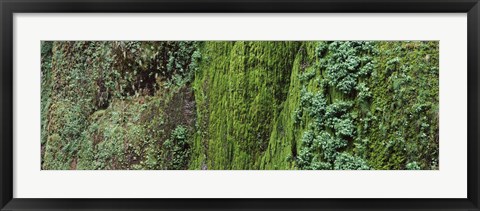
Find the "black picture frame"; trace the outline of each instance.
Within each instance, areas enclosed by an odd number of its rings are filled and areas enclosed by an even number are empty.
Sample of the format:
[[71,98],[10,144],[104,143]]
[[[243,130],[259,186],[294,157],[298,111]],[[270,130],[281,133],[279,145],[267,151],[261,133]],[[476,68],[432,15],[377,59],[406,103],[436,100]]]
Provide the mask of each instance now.
[[[0,99],[1,99],[0,114],[1,125],[0,130],[0,204],[1,210],[116,210],[120,209],[137,210],[308,210],[454,210],[479,210],[479,154],[480,150],[478,142],[480,137],[479,122],[480,76],[479,71],[479,20],[480,6],[477,0],[321,0],[148,0],[87,0],[83,1],[51,0],[0,0],[1,22],[0,28],[1,34],[0,44],[1,48]],[[119,13],[185,13],[189,12],[236,13],[258,12],[273,13],[279,12],[312,13],[462,13],[468,13],[468,155],[468,197],[464,199],[23,199],[13,198],[13,120],[14,107],[13,100],[13,13]]]

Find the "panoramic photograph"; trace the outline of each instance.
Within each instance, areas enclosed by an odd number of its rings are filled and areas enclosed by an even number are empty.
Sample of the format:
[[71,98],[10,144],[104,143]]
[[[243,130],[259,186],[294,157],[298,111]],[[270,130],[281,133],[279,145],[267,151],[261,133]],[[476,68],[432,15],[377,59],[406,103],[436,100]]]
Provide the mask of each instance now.
[[348,41],[41,41],[41,170],[439,170],[439,41]]

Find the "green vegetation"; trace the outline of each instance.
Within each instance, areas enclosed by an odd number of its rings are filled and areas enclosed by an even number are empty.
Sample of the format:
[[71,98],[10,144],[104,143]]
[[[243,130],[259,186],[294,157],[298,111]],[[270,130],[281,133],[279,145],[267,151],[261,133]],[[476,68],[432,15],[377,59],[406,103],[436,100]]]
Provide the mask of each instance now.
[[41,137],[42,169],[211,169],[226,170],[271,169],[340,170],[395,169],[418,170],[438,169],[439,129],[439,43],[432,41],[241,41],[184,41],[146,42],[125,41],[87,42],[45,41],[41,43],[42,73],[41,105],[42,131]]

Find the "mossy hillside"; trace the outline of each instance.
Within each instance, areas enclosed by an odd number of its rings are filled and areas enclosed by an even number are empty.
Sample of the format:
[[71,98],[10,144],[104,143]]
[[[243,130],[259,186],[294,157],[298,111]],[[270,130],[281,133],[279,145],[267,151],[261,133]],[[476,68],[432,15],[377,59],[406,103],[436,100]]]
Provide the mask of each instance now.
[[[173,91],[171,96],[148,96],[141,98],[126,100],[113,100],[111,104],[107,109],[97,111],[91,115],[89,121],[92,122],[83,133],[82,143],[78,155],[77,169],[182,169],[187,166],[189,158],[189,149],[190,145],[188,137],[191,132],[192,125],[187,118],[172,121],[167,112],[172,104],[175,100],[173,95],[183,96],[182,90]],[[186,153],[182,155],[178,154]]]
[[293,115],[295,124],[304,130],[302,134],[297,136],[299,141],[298,155],[295,160],[297,166],[302,169],[370,169],[364,159],[354,153],[354,143],[362,130],[356,127],[358,116],[364,116],[365,108],[368,102],[358,97],[360,95],[368,95],[368,93],[362,93],[361,87],[365,86],[362,80],[367,77],[374,68],[371,55],[374,48],[374,43],[368,42],[360,42],[336,41],[334,42],[318,42],[315,51],[317,60],[300,75],[302,86],[300,94],[300,103]]
[[[438,42],[317,42],[315,54],[312,48],[307,48],[307,57],[301,59],[297,58],[292,73],[292,78],[289,89],[291,93],[284,106],[285,112],[274,127],[268,149],[262,161],[262,168],[271,169],[287,169],[291,168],[314,169],[438,169],[438,145]],[[294,78],[298,78],[299,83],[295,83]],[[289,128],[284,133],[282,128]],[[294,106],[298,107],[292,112]],[[413,81],[414,77],[419,79]]]
[[365,136],[374,137],[368,141],[366,152],[370,165],[376,169],[402,169],[407,168],[438,169],[439,125],[439,42],[418,42],[382,42],[378,44],[377,69],[372,73],[370,87],[373,97],[370,110],[375,120],[370,122],[370,126]]
[[[81,143],[81,132],[86,128],[88,115],[94,110],[95,89],[95,85],[89,77],[89,74],[98,74],[89,69],[84,68],[87,64],[86,57],[73,57],[74,46],[67,43],[56,43],[45,42],[41,44],[47,46],[51,46],[52,58],[44,57],[42,63],[50,64],[50,68],[42,70],[42,99],[44,92],[48,98],[49,103],[44,103],[42,119],[42,141],[44,150],[43,164],[42,168],[47,169],[69,169],[74,157],[78,150],[78,144]],[[83,48],[83,46],[75,46],[79,48]]]
[[[195,110],[193,95],[190,89],[181,88],[190,83],[192,70],[196,69],[194,55],[196,48],[196,42],[43,42],[42,49],[52,54],[45,53],[42,57],[42,150],[42,169],[132,169],[139,168],[158,169],[186,168],[187,163],[173,158],[178,157],[185,160],[189,160],[188,156],[178,156],[179,153],[169,154],[162,151],[180,151],[178,150],[165,150],[168,148],[189,147],[188,141],[177,141],[178,135],[171,135],[176,128],[186,128],[183,133],[192,133],[194,124],[190,113]],[[180,108],[185,115],[175,118],[169,118],[163,113]],[[169,139],[168,146],[162,145]]]
[[298,148],[301,135],[305,129],[297,126],[295,122],[295,117],[294,115],[300,103],[300,96],[303,78],[299,77],[306,72],[310,73],[312,70],[312,66],[317,60],[316,51],[317,42],[302,42],[300,48],[295,53],[295,59],[293,63],[292,69],[288,86],[288,92],[280,113],[275,121],[269,140],[268,147],[263,156],[261,162],[260,169],[296,169],[294,161],[297,155]]
[[346,41],[324,42],[307,41],[303,42],[216,42],[42,42],[42,169],[334,169],[438,169],[438,42],[350,42]]
[[42,124],[41,132],[42,130],[41,137],[41,157],[43,158],[45,153],[45,146],[47,139],[47,134],[43,131],[46,131],[48,110],[52,101],[51,102],[52,81],[51,72],[52,52],[53,42],[42,42],[41,45],[41,88],[41,118]]
[[257,169],[262,155],[267,147],[273,125],[281,109],[287,94],[289,81],[294,58],[299,46],[300,42],[256,42],[206,42],[201,49],[202,59],[199,72],[195,76],[194,88],[196,95],[199,130],[195,138],[194,151],[195,156],[190,168],[227,169]]

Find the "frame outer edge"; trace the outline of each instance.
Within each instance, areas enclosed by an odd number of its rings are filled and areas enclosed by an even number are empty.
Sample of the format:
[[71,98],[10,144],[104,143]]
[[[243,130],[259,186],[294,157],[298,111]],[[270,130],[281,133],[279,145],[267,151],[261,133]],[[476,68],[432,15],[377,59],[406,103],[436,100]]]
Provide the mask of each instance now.
[[[480,166],[479,162],[480,158],[479,152],[480,154],[480,145],[478,140],[479,136],[477,133],[476,149],[475,160],[478,164],[473,168],[477,170],[476,171],[473,180],[475,180],[474,185],[475,183],[476,193],[475,192],[476,196],[474,203],[477,209],[478,211],[479,209],[480,197],[479,193],[480,189],[479,176]],[[480,70],[479,68],[480,58],[480,43],[479,39],[480,31],[480,3],[477,2],[476,6],[476,39],[475,37],[476,43],[476,53],[475,66],[477,74],[479,74]],[[478,75],[477,77],[477,87],[476,91],[478,92],[480,89],[480,78]],[[478,124],[479,114],[477,114],[477,127],[479,126]],[[478,104],[477,105],[477,113],[480,108]],[[477,131],[479,130],[474,130]]]
[[[22,204],[26,205],[28,203],[22,203],[17,199],[12,200],[13,196],[13,151],[12,145],[14,140],[13,133],[13,80],[13,61],[3,58],[12,58],[14,55],[6,56],[13,52],[13,12],[12,8],[16,8],[20,5],[6,0],[0,0],[1,21],[0,28],[0,48],[2,52],[0,58],[0,103],[0,118],[1,122],[0,137],[0,210],[8,209],[14,210],[18,208],[12,202],[17,201],[16,205]],[[478,140],[480,137],[480,131],[479,127],[480,119],[480,74],[479,69],[480,53],[480,44],[479,39],[480,31],[479,27],[480,19],[480,6],[477,0],[468,12],[468,66],[468,111],[469,115],[468,122],[468,168],[470,171],[468,174],[468,198],[474,207],[472,210],[479,210],[479,204],[480,200],[479,193],[480,189],[479,178],[480,167],[479,162],[480,145]],[[41,209],[41,207],[37,207],[33,209]],[[45,8],[39,10],[50,10]],[[11,206],[7,205],[10,201]]]
[[467,102],[468,124],[467,126],[468,134],[467,150],[468,154],[467,167],[468,171],[467,182],[467,187],[468,199],[478,211],[478,203],[479,199],[478,193],[479,189],[478,176],[479,167],[478,162],[478,154],[480,151],[478,147],[479,129],[478,131],[479,115],[478,109],[479,107],[479,95],[480,85],[479,87],[480,76],[478,67],[479,53],[478,55],[479,47],[478,37],[479,33],[478,31],[479,15],[479,6],[477,2],[469,11],[467,18],[467,41],[468,45],[467,47],[468,51],[467,62],[468,67],[467,92],[468,104]]
[[23,0],[2,0],[6,3],[13,3],[16,12],[23,12],[80,13],[155,13],[159,12],[166,13],[247,13],[303,13],[307,12],[312,13],[324,12],[329,13],[431,13],[449,12],[447,13],[459,12],[464,13],[471,9],[479,0],[227,0],[138,0],[137,2],[130,0]]
[[2,208],[13,199],[13,164],[12,155],[13,133],[13,97],[13,79],[12,74],[13,76],[12,60],[5,59],[13,50],[12,46],[13,26],[12,18],[13,12],[6,2],[4,0],[0,0],[0,8],[2,20],[0,31],[10,33],[1,33],[0,46],[2,53],[0,57],[1,72],[0,75],[0,99],[2,103],[0,105],[0,118],[1,122],[0,135],[1,138],[0,143],[0,154],[1,159],[0,172],[0,208]]
[[[4,207],[6,203],[5,204],[3,189],[4,191],[4,184],[3,177],[4,171],[3,162],[2,164],[0,160],[0,191],[1,189],[0,196],[0,209]],[[0,33],[0,48],[2,52],[0,58],[0,66],[1,70],[4,70],[3,65],[3,56],[5,52],[3,49],[3,38],[4,40],[3,34],[5,33]],[[1,140],[3,141],[0,141],[0,151],[1,155],[3,155],[4,147],[3,149],[3,144],[5,140]],[[4,13],[3,8],[3,0],[0,0],[0,7],[1,17]],[[2,114],[6,111],[1,109],[0,114],[0,121],[3,121],[3,116]],[[3,32],[3,28],[4,22],[0,23],[0,31]],[[3,99],[3,94],[0,90],[0,100]],[[0,132],[0,136],[4,133]],[[2,21],[4,18],[2,16]],[[3,161],[3,156],[2,159]]]
[[471,155],[473,156],[469,156],[469,160],[473,163],[469,169],[473,170],[471,177],[471,179],[467,180],[470,184],[469,187],[474,189],[471,193],[471,198],[472,202],[479,211],[480,195],[479,196],[480,187],[479,179],[480,163],[480,146],[479,142],[480,135],[479,135],[480,111],[479,113],[480,105],[480,64],[480,43],[479,39],[480,33],[480,3],[477,1],[476,5],[470,11],[472,15],[470,24],[472,25],[467,26],[473,31],[468,40],[470,48],[472,48],[471,52],[472,56],[471,56],[469,64],[472,65],[471,70],[474,74],[472,80],[476,80],[470,90],[477,95],[472,101],[475,103],[472,112],[473,113],[475,122],[471,129],[475,132],[475,134],[470,141],[472,150]]
[[480,169],[479,160],[480,147],[479,143],[480,134],[480,130],[478,129],[480,121],[480,114],[479,110],[480,106],[480,72],[479,68],[480,52],[479,31],[480,15],[480,3],[477,2],[469,11],[467,18],[467,40],[468,44],[467,48],[468,54],[467,58],[468,62],[467,97],[468,101],[467,105],[468,121],[468,135],[467,150],[468,154],[467,167],[468,171],[467,184],[468,200],[472,203],[476,210],[479,210],[479,200],[480,202],[479,193],[480,188],[479,181],[479,173]]

